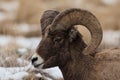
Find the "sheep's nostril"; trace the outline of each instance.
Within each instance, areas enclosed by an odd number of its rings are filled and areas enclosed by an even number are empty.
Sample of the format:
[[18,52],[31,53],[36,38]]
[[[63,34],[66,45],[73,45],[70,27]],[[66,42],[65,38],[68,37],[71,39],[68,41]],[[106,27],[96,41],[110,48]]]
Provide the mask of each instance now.
[[32,60],[32,64],[33,63],[38,60],[38,57],[34,57],[36,58],[32,58],[31,62]]

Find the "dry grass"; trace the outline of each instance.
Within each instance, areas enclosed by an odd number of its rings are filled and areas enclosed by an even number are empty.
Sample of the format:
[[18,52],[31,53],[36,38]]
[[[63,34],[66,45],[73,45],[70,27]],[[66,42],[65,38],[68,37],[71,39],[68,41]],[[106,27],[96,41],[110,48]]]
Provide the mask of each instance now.
[[4,1],[8,2],[9,1],[14,1],[12,0],[0,0],[0,1]]
[[20,66],[17,62],[17,60],[18,56],[16,54],[12,53],[13,56],[10,55],[10,53],[6,54],[7,53],[0,53],[0,66],[3,67],[13,67]]
[[[19,25],[22,25],[15,22],[12,20],[4,20],[6,21],[2,21],[0,24],[0,34],[9,35],[16,36],[20,36],[31,37],[40,36],[41,32],[40,34],[40,27],[37,26],[39,25],[33,24],[34,26],[28,24],[28,26],[23,26],[25,25],[21,26]],[[21,27],[24,28],[22,27],[27,28],[25,27],[33,28],[28,30],[30,31],[25,31],[21,29]]]
[[[107,5],[100,0],[98,1],[94,0],[88,1],[90,0],[73,0],[75,1],[71,0],[20,0],[20,6],[18,10],[17,15],[15,19],[16,20],[5,20],[2,22],[0,22],[0,34],[5,34],[16,35],[29,36],[27,37],[32,36],[40,36],[40,29],[39,31],[40,27],[39,26],[40,18],[42,14],[45,10],[50,10],[50,9],[62,11],[69,8],[80,8],[88,10],[95,14],[100,21],[101,24],[103,29],[107,30],[109,29],[116,30],[120,30],[120,10],[116,9],[120,7],[120,1],[117,3],[113,5]],[[38,28],[36,31],[27,33],[19,32],[20,31],[16,30],[15,25],[19,23],[20,25],[20,23],[37,24]],[[13,1],[11,0],[4,0],[7,1]],[[0,0],[0,1],[4,1],[2,0]],[[31,29],[31,26],[30,27]]]
[[120,29],[120,10],[116,9],[120,7],[120,2],[119,2],[115,5],[107,5],[102,2],[103,1],[90,0],[86,0],[82,2],[78,0],[73,0],[75,1],[69,0],[56,0],[58,1],[54,0],[50,0],[52,1],[46,0],[21,0],[21,5],[19,9],[18,14],[17,21],[20,22],[34,23],[38,23],[39,24],[40,17],[43,12],[43,11],[51,9],[58,10],[64,10],[70,8],[76,7],[78,8],[82,8],[88,10],[92,12],[97,16],[101,23],[104,29]]
[[[13,45],[15,44],[10,44],[10,45],[6,47],[7,46],[3,47],[0,47],[0,67],[22,67],[27,65],[29,64],[24,61],[30,61],[31,57],[34,53],[34,52],[35,51],[31,50],[28,49],[26,53],[22,55],[18,52],[18,48],[20,47]],[[20,58],[20,62],[18,61]],[[21,62],[22,59],[23,62]]]
[[40,77],[36,77],[34,73],[32,73],[27,76],[22,79],[25,80],[43,80],[45,79],[40,79]]
[[44,1],[40,0],[20,0],[20,7],[19,7],[17,16],[16,21],[20,23],[23,22],[30,23],[31,24],[35,23],[39,23],[40,16],[43,11],[44,9],[45,11],[46,6],[44,5]]
[[[75,1],[71,0],[20,0],[19,3],[20,1],[20,6],[18,10],[17,15],[15,19],[16,20],[5,20],[2,22],[0,22],[0,34],[6,34],[15,35],[32,36],[40,36],[39,26],[40,18],[42,14],[45,10],[49,10],[50,9],[62,11],[69,8],[80,8],[88,10],[95,14],[100,21],[103,29],[106,30],[110,29],[115,30],[120,30],[120,9],[119,11],[120,4],[119,6],[120,2],[119,0],[116,4],[110,5],[108,5],[104,3],[100,0],[99,1],[97,0],[73,0]],[[36,31],[28,33],[18,32],[20,31],[15,30],[15,24],[19,24],[18,23],[20,24],[21,23],[36,24],[38,28]],[[5,0],[8,1],[13,1],[11,0]],[[2,0],[0,0],[0,1],[4,1]],[[31,26],[30,28],[32,28]]]

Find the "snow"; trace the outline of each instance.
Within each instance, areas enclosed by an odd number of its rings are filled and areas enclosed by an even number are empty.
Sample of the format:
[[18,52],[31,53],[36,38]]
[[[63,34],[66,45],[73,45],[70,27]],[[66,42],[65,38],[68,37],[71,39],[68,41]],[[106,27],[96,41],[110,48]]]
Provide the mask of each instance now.
[[43,76],[39,73],[35,75],[38,77],[42,77]]
[[37,31],[38,30],[38,26],[37,28],[36,24],[31,24],[23,23],[21,24],[17,24],[16,26],[16,30],[19,30],[19,32],[23,32],[24,33],[28,32]]
[[105,4],[110,5],[115,4],[119,1],[117,0],[102,0]]
[[[13,42],[17,44],[18,45],[23,48],[34,49],[37,47],[41,39],[42,38],[36,37],[29,38],[21,37],[19,35],[19,37],[5,36],[1,35],[0,38],[0,46],[4,46],[9,44]],[[19,49],[19,51],[23,52],[23,49]],[[24,49],[24,51],[25,51],[25,50]]]
[[32,65],[30,64],[24,67],[12,67],[8,68],[0,67],[0,74],[7,74],[2,72],[7,72],[12,74],[23,71],[26,71],[31,68]]
[[27,49],[25,48],[20,48],[16,51],[21,55],[22,55],[26,53],[27,53]]
[[1,35],[0,38],[0,46],[3,46],[8,44],[8,42],[9,44],[12,39],[12,37],[10,36],[5,36]]
[[108,30],[110,31],[104,31],[103,34],[103,38],[102,43],[104,43],[106,45],[111,45],[116,47],[120,47],[120,31],[114,31]]
[[12,75],[10,79],[18,80],[22,80],[24,77],[29,75],[29,73],[24,71],[23,72],[19,72],[13,75]]
[[0,12],[0,21],[6,18],[6,14],[2,12]]
[[[29,65],[24,67],[20,67],[8,68],[0,67],[0,79],[3,80],[7,80],[11,79],[16,80],[22,80],[24,77],[29,75],[30,74],[26,71],[30,69],[33,70],[34,70],[34,68],[31,64],[31,62]],[[61,72],[58,67],[53,67],[55,68],[43,69],[43,72],[47,73],[56,79],[61,78],[63,77]],[[42,77],[43,76],[39,73],[35,75],[38,77]],[[46,77],[47,80],[53,80],[51,79]]]
[[55,79],[62,78],[63,76],[59,68],[57,67],[52,68],[46,69],[42,72],[45,72],[49,74],[50,76],[54,76]]
[[25,48],[30,48],[28,49],[32,48],[30,49],[35,49],[38,45],[41,39],[42,38],[27,38],[21,37],[17,37],[16,39],[16,43],[21,46]]
[[24,64],[28,64],[29,62],[21,58],[18,58],[17,61],[20,65]]
[[29,66],[21,67],[13,67],[15,68],[11,67],[13,68],[8,68],[0,67],[0,79],[3,80],[8,80],[12,79],[15,80],[23,80],[21,79],[29,74],[26,72],[26,71],[31,68],[31,64],[27,65]]
[[21,72],[20,72],[13,74],[9,74],[9,72],[4,72],[7,73],[1,76],[0,74],[0,79],[3,80],[12,80],[10,79],[15,80],[21,80],[26,76],[28,76],[28,73],[24,71]]

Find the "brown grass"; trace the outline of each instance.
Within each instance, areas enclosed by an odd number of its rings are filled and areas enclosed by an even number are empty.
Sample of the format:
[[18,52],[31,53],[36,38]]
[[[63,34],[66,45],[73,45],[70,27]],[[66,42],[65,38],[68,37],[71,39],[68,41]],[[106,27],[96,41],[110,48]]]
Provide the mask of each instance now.
[[0,67],[22,67],[28,65],[28,64],[24,62],[20,63],[18,63],[17,59],[18,61],[18,57],[20,60],[20,58],[27,61],[30,61],[31,58],[34,53],[34,51],[29,49],[28,49],[26,53],[22,55],[20,55],[18,51],[19,47],[18,45],[12,44],[7,45],[9,46],[0,47]]
[[37,23],[39,24],[40,17],[43,12],[43,11],[51,9],[58,10],[64,10],[70,8],[75,8],[73,7],[82,8],[88,10],[92,12],[97,16],[101,23],[103,27],[103,29],[112,29],[117,30],[115,29],[120,29],[120,10],[116,9],[120,7],[120,2],[119,2],[115,5],[107,5],[105,4],[101,1],[91,0],[87,0],[83,1],[83,3],[78,0],[73,0],[75,1],[69,0],[50,0],[52,1],[46,0],[21,0],[21,5],[18,12],[18,16],[17,18],[18,22],[25,22],[23,21],[30,23]]
[[4,1],[8,2],[9,1],[14,1],[12,0],[0,0],[0,1]]
[[32,73],[27,76],[22,79],[25,80],[43,80],[45,79],[41,79],[38,77],[36,77],[34,73]]
[[[115,30],[120,30],[120,9],[119,11],[120,4],[119,6],[120,2],[120,1],[117,3],[113,5],[108,5],[104,4],[101,0],[97,1],[99,0],[82,0],[84,1],[76,0],[72,1],[74,0],[20,0],[20,6],[17,13],[17,18],[16,16],[15,20],[6,20],[2,22],[0,22],[0,34],[7,34],[14,35],[31,36],[40,36],[40,31],[38,30],[40,30],[39,26],[40,18],[42,14],[45,10],[51,10],[49,9],[62,11],[69,8],[80,8],[88,10],[95,14],[100,21],[101,24],[103,29],[106,30],[110,29]],[[34,32],[26,33],[20,32],[16,30],[15,29],[15,24],[19,24],[17,23],[21,24],[20,23],[37,24],[38,29]],[[6,0],[9,1],[13,1],[11,0]],[[0,0],[0,1],[4,1],[2,0]]]
[[[4,50],[6,51],[2,51],[0,54],[0,66],[3,67],[13,67],[20,66],[17,62],[18,55],[13,51],[9,52],[10,51],[8,50]],[[4,52],[8,52],[9,53],[2,53]]]
[[[40,28],[39,25],[33,24],[35,26],[29,25],[28,27],[30,28],[33,28],[33,30],[27,31],[26,32],[24,31],[19,30],[21,29],[20,27],[21,27],[21,26],[19,26],[20,24],[18,24],[18,23],[14,22],[14,20],[5,20],[5,21],[3,21],[0,23],[0,34],[4,34],[4,35],[12,35],[12,36],[25,36],[25,37],[35,37],[35,36],[40,36],[42,34],[40,33]],[[23,26],[22,26],[23,27]],[[26,27],[26,26],[25,27]]]
[[46,6],[44,5],[44,1],[40,0],[20,0],[20,7],[19,7],[17,16],[16,21],[20,23],[22,22],[31,23],[29,24],[35,23],[39,23],[41,13],[42,13],[44,9],[45,11]]

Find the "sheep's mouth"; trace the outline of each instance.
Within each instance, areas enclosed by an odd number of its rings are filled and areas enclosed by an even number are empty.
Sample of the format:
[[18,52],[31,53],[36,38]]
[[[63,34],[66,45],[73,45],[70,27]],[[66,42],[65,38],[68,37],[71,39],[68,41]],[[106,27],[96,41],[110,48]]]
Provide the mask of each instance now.
[[43,66],[44,63],[42,63],[34,65],[35,68],[37,68],[41,66]]

